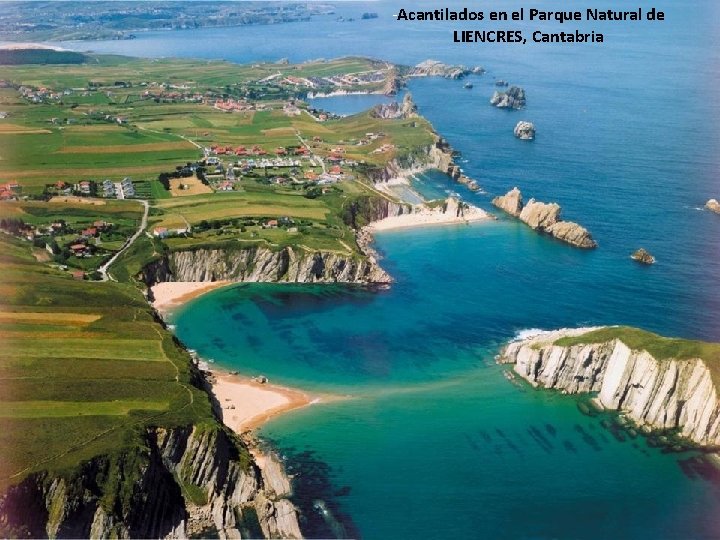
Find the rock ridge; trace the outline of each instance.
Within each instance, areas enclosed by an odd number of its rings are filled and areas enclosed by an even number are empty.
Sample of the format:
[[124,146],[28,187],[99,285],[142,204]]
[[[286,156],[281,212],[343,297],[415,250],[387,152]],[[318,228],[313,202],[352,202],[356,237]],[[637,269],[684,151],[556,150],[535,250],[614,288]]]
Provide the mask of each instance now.
[[561,207],[556,203],[545,203],[530,199],[525,205],[519,188],[515,187],[504,195],[493,198],[492,204],[510,215],[519,219],[535,230],[552,236],[559,240],[579,248],[591,249],[598,246],[589,231],[577,223],[561,220]]
[[[288,499],[290,484],[281,465],[274,456],[266,457],[274,463],[267,473],[252,460],[245,445],[221,426],[190,426],[169,429],[153,428],[146,430],[142,451],[113,456],[98,456],[84,463],[70,474],[35,473],[9,489],[0,499],[0,514],[4,517],[0,527],[3,536],[121,538],[186,538],[212,535],[221,538],[259,537],[270,538],[302,538],[296,509]],[[282,491],[276,486],[287,486]]]

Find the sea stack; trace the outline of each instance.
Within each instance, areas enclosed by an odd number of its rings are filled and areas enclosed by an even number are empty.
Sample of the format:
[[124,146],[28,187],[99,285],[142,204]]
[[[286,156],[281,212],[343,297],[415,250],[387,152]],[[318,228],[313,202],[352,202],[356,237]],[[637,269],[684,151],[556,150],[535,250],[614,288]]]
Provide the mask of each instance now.
[[516,186],[506,194],[493,199],[492,204],[514,217],[519,219],[536,231],[548,234],[575,247],[586,249],[592,249],[597,247],[597,243],[588,230],[576,223],[562,220],[560,217],[562,208],[556,203],[545,203],[530,199],[527,204],[523,205],[522,194]]
[[640,248],[634,252],[631,256],[632,259],[642,264],[650,265],[655,263],[655,257],[648,252],[648,251],[643,248]]
[[521,211],[523,207],[523,201],[521,191],[516,187],[515,187],[505,195],[496,197],[492,200],[492,204],[514,217],[519,217]]
[[501,108],[522,109],[526,103],[526,97],[524,89],[517,86],[510,86],[506,92],[495,91],[490,101],[490,103],[496,107]]
[[708,200],[706,204],[705,203],[705,208],[712,211],[713,212],[720,214],[720,202],[713,198],[713,199]]
[[514,129],[514,134],[518,139],[523,140],[533,140],[535,137],[535,127],[533,123],[526,121],[521,121],[517,123]]

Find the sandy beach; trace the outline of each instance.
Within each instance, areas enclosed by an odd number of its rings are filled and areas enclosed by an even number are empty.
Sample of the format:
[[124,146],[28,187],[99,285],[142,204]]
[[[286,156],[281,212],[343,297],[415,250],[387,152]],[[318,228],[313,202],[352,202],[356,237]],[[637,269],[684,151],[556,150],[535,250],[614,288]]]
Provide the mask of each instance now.
[[458,216],[453,208],[448,208],[448,212],[442,212],[441,209],[421,208],[413,213],[390,217],[372,223],[365,228],[371,233],[381,231],[406,228],[441,225],[461,224],[493,219],[491,215],[479,208],[472,206],[464,210],[463,215]]
[[219,403],[223,423],[239,434],[249,430],[253,430],[277,415],[315,403],[326,402],[337,398],[329,396],[312,396],[302,391],[268,383],[263,384],[249,377],[216,371],[212,371],[210,378],[213,393]]
[[202,294],[214,289],[232,284],[234,282],[226,281],[217,281],[215,282],[164,282],[155,285],[151,288],[154,300],[152,304],[155,309],[164,314],[170,309],[178,306]]

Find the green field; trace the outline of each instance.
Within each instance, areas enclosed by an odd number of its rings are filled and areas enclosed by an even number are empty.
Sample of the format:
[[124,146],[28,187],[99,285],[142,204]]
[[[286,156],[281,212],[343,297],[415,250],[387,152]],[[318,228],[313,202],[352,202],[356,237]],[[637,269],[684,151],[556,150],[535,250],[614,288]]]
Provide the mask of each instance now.
[[[148,426],[217,426],[207,394],[195,386],[197,378],[187,353],[155,317],[137,279],[145,265],[171,250],[262,245],[274,250],[290,246],[305,251],[330,251],[353,257],[361,257],[347,216],[349,205],[381,196],[367,179],[367,170],[384,166],[391,160],[426,151],[437,137],[425,119],[381,120],[365,114],[322,122],[316,121],[299,101],[300,115],[283,111],[297,90],[286,83],[261,81],[268,76],[318,77],[395,69],[384,63],[355,58],[298,65],[272,64],[240,66],[224,62],[173,60],[141,60],[99,55],[86,64],[4,66],[2,77],[10,87],[0,88],[0,109],[9,115],[0,121],[0,182],[17,181],[16,200],[0,202],[5,231],[0,234],[0,339],[4,347],[0,362],[0,491],[34,471],[68,472],[94,456],[137,455]],[[216,185],[200,185],[195,193],[176,184],[171,193],[163,186],[166,176],[202,159],[201,145],[258,147],[272,156],[280,146],[293,153],[303,138],[314,156],[290,167],[273,166],[263,170],[242,169],[230,192],[215,191]],[[148,227],[109,269],[114,282],[73,279],[72,270],[83,269],[90,274],[138,230],[143,208],[135,201],[80,197],[59,195],[49,184],[123,179],[131,176],[138,197],[150,201]],[[339,153],[349,160],[339,183],[319,186],[305,179],[323,171],[316,159]],[[101,254],[87,257],[68,252],[84,230],[97,221],[113,223],[110,229],[86,241]],[[227,113],[195,97],[195,93],[215,99],[253,95],[253,110]],[[152,234],[159,227],[184,230],[161,240]],[[9,223],[32,227],[34,236],[11,230]],[[382,154],[374,151],[384,145],[391,149]],[[33,90],[23,97],[21,84]]]
[[62,470],[94,455],[111,454],[140,440],[144,425],[183,425],[213,421],[207,395],[192,385],[188,355],[174,343],[172,336],[155,321],[141,292],[130,284],[73,281],[67,274],[37,263],[30,254],[26,243],[3,236],[0,269],[3,275],[2,288],[13,293],[1,295],[0,338],[4,344],[0,367],[0,444],[4,450],[0,470],[0,488],[16,482],[31,471],[42,469]]

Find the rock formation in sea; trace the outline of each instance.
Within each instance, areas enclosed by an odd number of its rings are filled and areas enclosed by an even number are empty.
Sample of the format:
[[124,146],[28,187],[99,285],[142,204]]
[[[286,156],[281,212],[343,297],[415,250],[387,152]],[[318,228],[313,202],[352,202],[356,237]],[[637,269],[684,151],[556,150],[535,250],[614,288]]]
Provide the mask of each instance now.
[[478,66],[471,68],[459,65],[451,66],[435,60],[426,60],[410,69],[407,75],[409,77],[442,77],[450,79],[460,79],[470,74],[474,74],[478,75],[485,72],[484,68]]
[[544,203],[531,199],[525,205],[519,188],[515,187],[506,194],[493,199],[492,204],[514,217],[519,219],[535,230],[552,236],[575,247],[591,249],[597,247],[597,244],[588,230],[576,223],[561,220],[561,207],[556,203]]
[[656,262],[655,257],[648,252],[648,251],[643,248],[640,248],[634,252],[631,256],[632,259],[640,263],[648,265],[654,264]]
[[536,129],[533,123],[525,121],[521,121],[517,123],[514,129],[514,135],[518,138],[522,140],[534,140],[535,136]]
[[14,536],[88,538],[180,538],[213,536],[221,538],[302,538],[296,509],[290,501],[290,483],[276,457],[267,456],[262,469],[257,466],[246,448],[235,436],[220,426],[191,426],[168,429],[153,428],[144,433],[144,452],[95,457],[74,470],[57,476],[43,472],[30,475],[20,483],[9,488],[0,499],[1,529]]
[[[623,341],[623,335],[633,332],[613,331],[611,326],[610,331],[603,333],[605,337],[592,337],[599,329],[567,329],[545,332],[509,343],[499,355],[499,363],[514,364],[514,371],[534,386],[559,390],[571,394],[590,392],[597,393],[596,401],[605,408],[624,412],[635,422],[650,429],[678,429],[682,436],[699,445],[714,447],[720,445],[720,403],[707,358],[692,357],[674,358],[657,358],[645,350],[635,350]],[[571,344],[562,346],[562,338],[568,338]]]
[[502,92],[500,91],[495,91],[490,101],[491,104],[499,108],[522,109],[526,104],[526,96],[523,88],[516,86],[510,86],[507,91]]
[[370,112],[372,117],[384,119],[404,119],[417,117],[417,107],[412,98],[412,96],[408,91],[405,95],[401,104],[396,102],[392,102],[387,104],[377,104]]
[[706,208],[716,213],[720,214],[720,202],[713,198],[713,199],[708,200],[706,204],[705,203],[705,208]]

